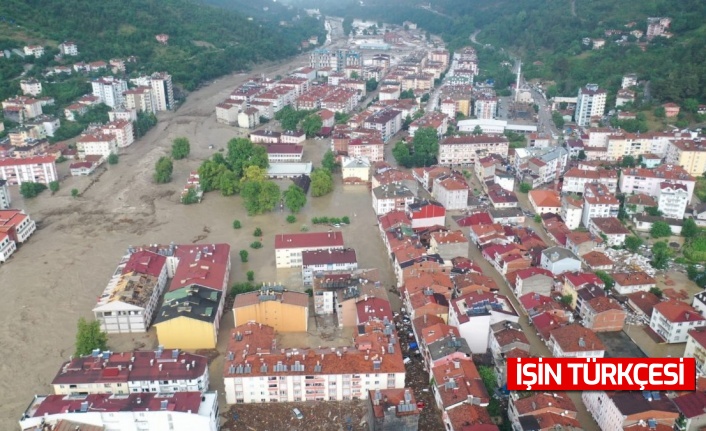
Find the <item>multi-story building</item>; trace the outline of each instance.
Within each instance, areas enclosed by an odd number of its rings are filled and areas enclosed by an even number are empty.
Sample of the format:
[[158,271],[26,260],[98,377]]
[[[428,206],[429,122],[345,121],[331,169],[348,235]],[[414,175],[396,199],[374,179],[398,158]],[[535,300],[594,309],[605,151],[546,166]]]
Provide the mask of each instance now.
[[415,397],[410,389],[385,389],[381,390],[370,391],[368,396],[369,400],[367,404],[368,410],[367,422],[369,431],[391,431],[396,430],[417,431],[420,414]]
[[273,402],[318,401],[358,399],[366,399],[371,391],[387,389],[403,389],[405,385],[405,370],[399,345],[391,322],[371,321],[359,325],[354,346],[322,348],[300,348],[278,349],[274,328],[252,322],[234,328],[230,337],[224,368],[226,402],[230,404]]
[[637,74],[633,73],[631,73],[623,76],[621,82],[621,89],[627,89],[631,87],[636,86],[638,83]]
[[364,157],[355,158],[345,156],[341,158],[341,171],[344,184],[363,184],[370,181],[371,168],[371,164],[370,160]]
[[618,172],[614,170],[584,170],[576,168],[570,168],[564,175],[564,180],[562,184],[562,193],[583,193],[585,189],[586,184],[593,183],[603,184],[607,187],[610,194],[616,194],[618,183]]
[[562,274],[566,272],[579,271],[581,268],[581,261],[574,253],[567,249],[559,246],[553,246],[541,251],[540,266],[545,269],[556,275]]
[[24,95],[37,96],[42,92],[42,83],[35,79],[31,79],[27,80],[20,80],[20,87]]
[[583,302],[580,310],[580,316],[585,327],[596,332],[622,331],[626,317],[626,313],[617,301],[606,296],[600,296]]
[[580,227],[583,211],[583,202],[580,198],[576,198],[568,195],[566,195],[561,198],[561,206],[560,215],[567,227],[571,230],[577,229]]
[[290,234],[279,234],[275,236],[275,246],[276,268],[293,268],[301,266],[303,262],[302,255],[303,251],[344,249],[344,244],[342,232],[335,231],[333,232],[317,232]]
[[289,291],[282,286],[276,284],[268,285],[264,283],[260,290],[237,295],[234,300],[233,311],[235,326],[239,326],[251,321],[270,326],[279,332],[306,332],[308,328],[309,308],[309,298],[306,293]]
[[706,169],[706,142],[698,138],[691,140],[671,140],[667,149],[665,159],[667,163],[682,167],[691,175],[698,177],[702,175]]
[[347,148],[348,156],[353,158],[364,157],[368,159],[372,163],[380,162],[384,160],[384,142],[378,138],[360,138],[350,139],[347,144]]
[[377,112],[365,119],[364,127],[366,128],[378,130],[381,134],[383,141],[386,142],[396,133],[401,130],[403,119],[400,111],[392,109],[385,109]]
[[555,329],[551,331],[548,344],[553,356],[559,358],[602,358],[605,354],[605,348],[602,342],[593,331],[578,324],[570,324]]
[[376,215],[380,216],[392,211],[397,210],[404,211],[408,204],[413,202],[416,196],[409,188],[402,184],[398,183],[392,183],[380,186],[372,189],[372,204],[375,211]]
[[412,229],[436,226],[445,226],[446,210],[442,205],[437,202],[417,199],[415,201],[407,205],[406,211],[408,219],[411,221],[411,225]]
[[312,285],[314,277],[324,272],[337,271],[352,271],[358,268],[357,256],[355,250],[350,247],[345,249],[312,250],[302,252],[302,278],[305,285]]
[[0,210],[4,210],[9,208],[11,203],[11,197],[8,186],[8,182],[4,179],[0,179]]
[[474,100],[474,115],[479,119],[492,119],[496,117],[497,111],[498,98],[493,95],[484,95],[482,94]]
[[[520,398],[515,394],[510,395],[508,410],[508,418],[512,424],[513,431],[524,431],[529,429],[522,425],[524,424],[531,423],[533,418],[537,425],[532,427],[528,428],[532,430],[543,430],[548,429],[541,426],[545,424],[543,423],[560,425],[553,429],[581,429],[577,421],[577,410],[575,405],[567,393],[555,393],[551,394],[539,392],[535,392],[528,396]],[[568,423],[560,422],[561,418],[573,421]],[[539,419],[543,419],[540,425]]]
[[478,291],[450,300],[448,321],[449,325],[456,326],[463,338],[467,341],[469,346],[474,353],[486,353],[491,324],[506,321],[517,323],[520,318],[507,297],[487,292]]
[[669,343],[682,343],[687,341],[688,332],[692,329],[706,326],[706,317],[702,316],[695,308],[683,302],[676,300],[669,300],[655,305],[652,314],[650,321],[650,327]]
[[676,419],[680,416],[675,404],[663,392],[643,391],[628,391],[616,392],[594,391],[582,391],[581,397],[589,412],[603,431],[632,429],[628,427],[640,424],[649,424],[649,429],[673,429]]
[[152,90],[150,87],[142,86],[124,91],[124,97],[125,107],[128,109],[133,109],[137,112],[156,113],[156,108]]
[[604,184],[595,184],[586,184],[583,196],[584,200],[582,219],[582,224],[588,228],[590,220],[596,217],[617,217],[620,204],[620,202],[609,190]]
[[61,55],[68,56],[76,56],[79,54],[77,45],[75,42],[71,41],[65,41],[58,46]]
[[302,161],[303,151],[303,146],[299,145],[275,143],[277,144],[269,144],[265,145],[269,163],[284,163],[291,162],[296,163]]
[[706,376],[706,327],[697,327],[699,328],[690,329],[687,333],[687,342],[683,357],[687,358],[691,357],[695,358],[697,372],[699,376]]
[[561,198],[559,193],[554,190],[531,190],[528,194],[529,201],[535,213],[539,215],[549,213],[558,214],[561,210]]
[[100,103],[103,103],[111,108],[115,108],[125,104],[124,92],[128,90],[127,82],[124,80],[115,78],[111,76],[97,78],[91,82],[93,91],[92,92],[93,96],[97,97]]
[[626,295],[637,292],[647,292],[652,288],[656,287],[656,282],[655,278],[644,272],[638,271],[633,272],[616,272],[611,275],[614,281],[614,290],[621,295]]
[[127,120],[116,120],[100,126],[98,129],[104,134],[114,136],[117,144],[118,148],[123,148],[132,144],[135,140],[132,122]]
[[664,37],[669,37],[672,35],[667,31],[671,24],[671,18],[667,17],[648,17],[647,20],[647,27],[646,38],[649,40],[659,36]]
[[502,157],[507,157],[509,145],[509,141],[505,136],[499,135],[469,135],[461,136],[447,137],[439,143],[439,152],[438,161],[440,165],[451,166],[475,166],[477,159],[492,154],[496,154]]
[[605,110],[607,92],[599,87],[597,84],[587,84],[584,88],[580,88],[578,92],[576,109],[574,119],[579,126],[586,127],[590,126],[591,118],[597,116],[602,116]]
[[446,210],[453,210],[464,209],[468,207],[468,197],[470,188],[463,177],[458,175],[452,176],[444,176],[436,178],[432,189],[432,197],[438,201]]
[[146,393],[207,392],[209,383],[208,359],[203,356],[185,352],[177,349],[165,350],[160,346],[155,351],[139,351],[118,353],[95,351],[89,356],[74,358],[63,364],[52,382],[54,393],[60,395],[117,394]]
[[20,185],[24,182],[33,182],[47,184],[58,179],[55,161],[55,157],[51,156],[35,156],[26,158],[0,158],[0,180],[5,180],[8,185]]
[[680,220],[684,218],[684,214],[688,203],[690,199],[689,193],[686,185],[682,184],[664,181],[666,182],[660,183],[660,187],[658,199],[658,208],[664,217],[678,219]]
[[218,431],[220,419],[217,392],[180,392],[178,393],[135,393],[127,395],[111,394],[91,394],[83,396],[65,395],[36,395],[22,416],[19,422],[21,429],[26,431],[35,430],[64,421],[69,421],[80,428],[99,427],[94,429],[114,428],[122,431],[159,430],[188,431],[196,430]]
[[22,123],[26,120],[43,115],[42,104],[40,100],[24,96],[19,96],[14,98],[2,101],[3,113],[5,119],[18,123]]
[[79,153],[79,157],[84,158],[89,155],[97,155],[107,157],[111,154],[118,154],[118,141],[116,136],[111,134],[106,134],[101,131],[96,132],[84,132],[77,140],[77,148]]
[[155,109],[158,111],[170,110],[174,108],[174,99],[172,79],[171,75],[165,72],[156,72],[151,75],[150,80],[151,87],[155,103]]
[[632,194],[643,193],[655,198],[659,196],[662,182],[669,181],[686,186],[690,201],[693,194],[695,183],[695,178],[691,175],[682,167],[668,164],[664,164],[652,169],[635,168],[623,169],[620,176],[619,185],[620,191],[626,194]]
[[11,210],[0,210],[0,262],[4,262],[17,250],[17,244],[25,242],[36,229],[36,223],[24,211],[18,210]]
[[468,240],[461,230],[454,231],[439,231],[431,233],[430,238],[430,245],[429,250],[431,254],[438,254],[443,260],[450,260],[456,257],[462,256],[466,256],[468,252]]
[[24,46],[23,50],[25,55],[30,56],[30,55],[36,57],[34,58],[38,58],[44,55],[45,51],[44,47],[39,45],[27,45],[29,46]]
[[588,226],[589,232],[598,237],[604,238],[607,246],[622,246],[627,235],[631,233],[627,228],[625,228],[617,217],[594,217],[589,220],[589,224]]

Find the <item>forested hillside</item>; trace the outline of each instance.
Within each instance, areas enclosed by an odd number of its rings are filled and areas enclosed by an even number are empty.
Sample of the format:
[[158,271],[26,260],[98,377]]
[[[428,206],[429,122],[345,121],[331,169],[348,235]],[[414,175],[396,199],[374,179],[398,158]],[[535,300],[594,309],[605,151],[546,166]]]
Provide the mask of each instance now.
[[[524,59],[528,77],[537,77],[557,82],[552,91],[561,94],[574,95],[578,87],[590,81],[612,88],[616,87],[622,74],[628,72],[637,72],[640,79],[651,80],[651,96],[657,100],[681,102],[691,97],[706,103],[706,3],[702,0],[482,0],[367,0],[362,4],[358,1],[319,2],[314,0],[292,0],[298,5],[309,7],[320,5],[322,12],[343,16],[372,19],[400,24],[406,20],[414,22],[430,32],[442,35],[452,50],[469,43],[469,36],[479,29],[478,42],[508,49]],[[651,16],[666,16],[672,18],[671,32],[676,36],[669,40],[659,38],[649,44],[644,52],[632,42],[621,45],[612,42],[618,37],[606,37],[604,32],[611,29],[626,30],[625,24],[634,22],[632,29],[646,30],[646,18]],[[581,44],[583,37],[607,39],[606,49],[593,51]],[[420,7],[431,4],[432,12]]]
[[[54,1],[32,0],[2,0],[0,4],[0,50],[23,45],[29,42],[56,44],[66,40],[76,41],[81,55],[77,60],[93,61],[133,55],[139,59],[138,66],[148,71],[165,70],[171,73],[175,81],[188,89],[192,89],[202,82],[235,70],[245,69],[256,62],[283,58],[298,52],[300,42],[312,35],[324,35],[323,24],[315,19],[302,17],[283,26],[277,22],[248,19],[248,15],[187,0],[68,0]],[[12,78],[11,74],[17,72],[17,66],[0,66],[0,79]],[[159,33],[166,33],[171,37],[167,46],[160,45],[154,38]],[[34,62],[41,64],[51,61],[51,55]]]

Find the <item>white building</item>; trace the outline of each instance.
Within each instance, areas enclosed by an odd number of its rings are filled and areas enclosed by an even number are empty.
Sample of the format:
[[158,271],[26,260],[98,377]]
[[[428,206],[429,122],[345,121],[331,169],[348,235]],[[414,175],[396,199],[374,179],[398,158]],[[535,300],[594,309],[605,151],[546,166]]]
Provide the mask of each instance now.
[[683,219],[690,196],[686,185],[682,184],[667,182],[665,181],[660,184],[660,189],[658,199],[658,208],[662,213],[664,217],[678,219]]
[[601,341],[593,331],[578,324],[571,324],[551,330],[548,346],[552,352],[552,356],[558,358],[602,358],[605,354],[605,347]]
[[128,90],[127,81],[109,76],[96,79],[91,82],[93,96],[97,97],[101,103],[102,103],[113,108],[119,107],[125,103],[124,92]]
[[317,232],[290,234],[278,234],[275,238],[275,246],[276,268],[292,268],[299,267],[303,264],[302,255],[304,251],[344,249],[344,244],[343,237],[341,232]]
[[623,226],[619,219],[615,217],[595,217],[590,219],[588,227],[590,233],[596,236],[605,237],[606,246],[623,246],[626,236],[631,233],[628,229]]
[[574,230],[580,227],[583,211],[583,202],[580,198],[576,198],[566,195],[561,198],[561,206],[560,215],[569,229]]
[[695,308],[683,302],[676,300],[661,302],[654,306],[650,322],[650,327],[669,343],[683,343],[687,341],[687,333],[692,329],[706,326],[706,317],[702,316]]
[[302,161],[303,151],[303,146],[290,144],[281,144],[267,144],[266,147],[269,163],[299,163]]
[[69,395],[37,395],[23,414],[19,422],[21,431],[33,431],[42,428],[43,424],[55,424],[59,421],[64,420],[84,425],[124,431],[139,431],[143,430],[160,431],[218,431],[220,422],[217,392],[183,392],[171,394],[143,393],[126,395],[108,394],[94,394],[77,396]]
[[344,181],[347,179],[357,179],[363,182],[367,182],[370,181],[371,169],[371,161],[366,157],[343,157],[341,163],[342,177]]
[[155,109],[158,111],[170,110],[174,108],[174,99],[172,79],[171,75],[165,72],[157,72],[151,75],[150,82],[155,103]]
[[118,141],[115,135],[101,133],[83,133],[77,140],[77,148],[79,153],[79,157],[83,158],[88,155],[97,155],[107,157],[112,153],[117,155],[118,151]]
[[4,179],[0,179],[0,210],[9,209],[11,202],[11,197],[8,186],[8,182]]
[[621,84],[621,89],[626,89],[630,87],[636,86],[638,82],[637,77],[637,75],[633,73],[629,74],[627,74],[622,77]]
[[545,249],[541,253],[541,259],[540,266],[545,269],[556,275],[562,274],[566,272],[571,272],[580,271],[581,267],[581,260],[572,252],[565,248],[556,246]]
[[498,99],[495,97],[480,97],[474,101],[474,115],[479,119],[492,119],[496,117],[497,111]]
[[687,358],[691,357],[695,358],[696,366],[698,375],[702,376],[706,376],[706,327],[700,327],[688,331],[687,342],[683,357]]
[[580,88],[578,92],[576,109],[574,119],[579,126],[586,127],[590,126],[591,117],[599,116],[603,116],[605,109],[607,92],[604,90],[599,88],[597,84],[587,84],[584,88]]
[[564,175],[564,180],[562,184],[562,193],[583,193],[585,189],[586,184],[593,183],[599,183],[605,185],[611,194],[616,194],[618,183],[618,172],[615,170],[584,170],[576,168],[571,168]]
[[306,251],[302,252],[302,277],[304,284],[308,285],[312,284],[313,280],[317,273],[332,271],[351,271],[358,268],[356,253],[354,249],[348,248],[346,249],[335,249]]
[[392,183],[377,187],[372,190],[372,204],[375,211],[376,215],[380,216],[392,211],[397,210],[404,211],[408,204],[414,201],[415,195],[409,188],[402,184],[398,183]]
[[609,191],[607,187],[602,184],[587,184],[583,195],[584,201],[582,219],[582,224],[586,227],[588,227],[591,219],[597,217],[617,217],[620,204],[619,200]]
[[137,112],[156,113],[156,104],[151,87],[145,86],[140,86],[124,92],[124,101],[126,109],[132,109]]
[[477,159],[492,154],[497,154],[503,157],[507,157],[509,142],[505,136],[501,135],[468,135],[462,136],[447,137],[439,143],[439,152],[438,161],[440,165],[451,166],[474,166]]
[[118,148],[123,148],[132,144],[135,140],[134,136],[133,125],[132,121],[122,120],[118,120],[100,126],[101,133],[114,136],[117,144]]
[[451,210],[466,209],[468,206],[468,197],[470,189],[466,181],[461,178],[455,177],[443,177],[436,178],[432,190],[432,197],[436,200],[447,210]]
[[61,55],[68,56],[75,56],[79,55],[78,48],[75,42],[71,41],[66,41],[61,44],[58,47]]
[[38,96],[42,91],[42,83],[35,79],[31,79],[27,80],[20,80],[20,87],[24,95]]
[[601,430],[605,431],[622,430],[670,430],[674,428],[674,424],[679,415],[677,408],[665,393],[648,391],[620,391],[608,393],[604,391],[581,391],[581,397],[588,411],[595,420]]
[[51,156],[37,156],[20,159],[14,158],[0,158],[0,180],[5,180],[8,185],[20,185],[24,182],[34,182],[47,184],[58,179],[55,161],[55,157]]
[[477,291],[451,300],[449,306],[448,324],[458,327],[460,335],[466,340],[473,353],[486,353],[490,331],[490,325],[505,321],[518,322],[519,317],[507,297],[488,292]]
[[661,188],[661,184],[665,181],[686,185],[690,202],[695,186],[695,178],[689,174],[686,170],[679,166],[665,164],[653,169],[633,168],[623,169],[621,173],[619,184],[620,191],[627,194],[632,194],[643,193],[655,198],[659,196]]
[[44,47],[43,46],[35,45],[30,45],[28,46],[24,46],[23,50],[25,55],[28,56],[33,56],[36,58],[38,58],[44,55],[45,51]]

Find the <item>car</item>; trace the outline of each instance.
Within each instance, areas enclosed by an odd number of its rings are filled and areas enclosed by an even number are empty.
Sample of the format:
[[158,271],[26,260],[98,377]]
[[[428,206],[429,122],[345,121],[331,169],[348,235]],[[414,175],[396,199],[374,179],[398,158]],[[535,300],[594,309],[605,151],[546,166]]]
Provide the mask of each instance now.
[[403,364],[405,364],[405,365],[410,363],[411,361],[412,360],[408,357],[404,357],[403,360]]
[[209,149],[213,149],[215,147],[213,145],[209,145],[208,147]]
[[303,420],[304,417],[301,411],[297,408],[293,408],[292,411],[295,417],[299,420]]

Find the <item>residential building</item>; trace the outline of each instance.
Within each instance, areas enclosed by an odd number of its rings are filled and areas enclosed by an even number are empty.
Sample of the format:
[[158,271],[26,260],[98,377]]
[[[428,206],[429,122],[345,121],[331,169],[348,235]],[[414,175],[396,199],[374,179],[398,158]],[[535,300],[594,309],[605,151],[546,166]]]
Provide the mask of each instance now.
[[449,309],[448,324],[458,328],[460,334],[467,342],[473,353],[486,353],[491,324],[505,321],[518,322],[519,316],[512,306],[507,297],[488,292],[473,292],[451,300]]
[[349,157],[356,158],[367,158],[371,163],[382,162],[384,159],[384,143],[381,139],[361,137],[351,139],[348,141],[346,150]]
[[381,390],[370,391],[368,396],[369,400],[367,404],[368,411],[367,420],[369,431],[396,431],[400,430],[409,431],[417,431],[420,414],[415,397],[410,389],[383,389]]
[[691,357],[695,358],[697,374],[700,376],[706,375],[706,327],[691,328],[687,333],[687,342],[683,357],[687,358]]
[[351,248],[344,249],[312,250],[302,252],[302,278],[305,285],[311,285],[314,278],[325,272],[336,271],[352,271],[358,268],[357,256],[355,250]]
[[395,134],[401,130],[403,120],[401,111],[390,109],[384,109],[377,112],[365,119],[364,127],[370,129],[378,130],[381,134],[383,141],[386,142]]
[[[516,431],[533,431],[545,428],[528,428],[524,426],[530,420],[534,418],[546,417],[545,415],[564,417],[576,420],[577,416],[577,408],[567,393],[551,393],[533,392],[529,396],[520,398],[513,394],[509,397],[508,414],[508,418],[512,424],[512,429]],[[566,429],[564,428],[555,428],[558,429]]]
[[575,255],[580,256],[592,251],[602,243],[601,238],[596,238],[588,232],[576,231],[578,232],[572,232],[566,235],[566,248],[573,252]]
[[596,236],[604,239],[607,246],[620,246],[624,243],[626,236],[630,234],[629,230],[623,226],[621,222],[615,217],[595,217],[590,219],[588,228],[591,233]]
[[649,322],[650,318],[651,318],[654,306],[660,302],[660,298],[650,292],[637,292],[626,295],[628,299],[627,304],[630,310],[638,317],[645,322]]
[[614,262],[604,253],[599,251],[593,251],[581,255],[582,261],[587,265],[589,269],[595,271],[599,270],[608,271],[612,271],[614,266]]
[[699,311],[702,315],[706,316],[706,290],[694,295],[692,302],[692,306]]
[[442,259],[447,260],[460,256],[466,256],[468,253],[468,240],[461,230],[457,230],[455,231],[438,231],[431,233],[429,251],[430,254],[438,254]]
[[676,300],[668,300],[670,301],[660,302],[654,306],[650,322],[650,327],[668,343],[682,343],[687,341],[688,332],[692,329],[706,326],[706,317],[702,316],[695,308],[683,302]]
[[138,87],[124,91],[124,104],[127,109],[133,109],[137,112],[154,113],[156,112],[156,104],[153,93],[150,87],[142,86],[144,87]]
[[651,207],[657,207],[658,205],[657,201],[650,196],[642,193],[632,195],[625,197],[625,209],[626,213],[630,215],[637,214],[645,212],[646,208]]
[[666,118],[674,118],[678,116],[680,111],[680,106],[675,103],[671,102],[661,105],[664,109]]
[[630,89],[624,88],[617,91],[615,107],[618,108],[629,103],[633,103],[636,97],[636,93]]
[[374,390],[405,388],[405,370],[399,344],[394,336],[392,324],[376,321],[360,324],[353,345],[327,348],[316,348],[278,349],[274,328],[252,322],[234,328],[230,337],[224,368],[224,377],[226,400],[228,404],[275,402],[345,400],[354,398],[365,399]]
[[698,177],[702,175],[706,169],[706,146],[704,141],[698,138],[692,140],[680,139],[670,140],[665,158],[666,162],[681,167],[691,175]]
[[591,219],[598,217],[617,217],[620,204],[620,202],[609,190],[604,184],[595,184],[586,184],[583,196],[584,200],[582,219],[582,224],[588,228]]
[[97,130],[100,130],[104,134],[114,136],[117,144],[118,148],[124,148],[132,144],[135,140],[133,128],[133,124],[131,121],[123,120],[117,120],[105,124],[98,127]]
[[103,103],[113,109],[125,104],[124,92],[128,90],[127,82],[124,80],[115,78],[111,76],[97,78],[91,82],[93,91],[92,94],[99,99],[99,103]]
[[6,262],[11,255],[17,250],[18,243],[24,243],[36,229],[36,224],[23,210],[0,210],[0,262]]
[[77,139],[76,143],[80,158],[84,158],[89,155],[95,155],[107,157],[111,154],[118,154],[118,142],[117,137],[111,134],[106,134],[99,130],[93,130],[82,133]]
[[632,272],[616,272],[611,275],[614,281],[614,285],[613,289],[620,295],[628,295],[637,292],[649,292],[649,290],[657,286],[655,278],[644,272],[640,271],[636,271]]
[[20,185],[24,182],[33,182],[45,184],[58,180],[58,176],[54,156],[35,156],[24,158],[0,158],[0,180],[6,181],[7,185]]
[[643,193],[655,198],[659,196],[662,183],[666,181],[686,185],[690,201],[693,194],[695,183],[695,178],[691,175],[682,167],[669,164],[665,164],[653,169],[634,168],[622,169],[619,185],[620,191],[626,194]]
[[415,194],[404,185],[397,183],[393,183],[377,187],[372,190],[372,204],[376,214],[379,216],[395,210],[400,210],[404,211],[408,204],[414,201]]
[[622,331],[626,316],[626,312],[615,299],[604,296],[599,296],[584,302],[580,312],[581,319],[585,327],[597,332]]
[[303,251],[344,249],[344,244],[342,232],[334,231],[336,232],[314,232],[290,234],[278,234],[275,238],[275,246],[276,268],[294,268],[302,265],[302,255]]
[[549,270],[542,268],[533,267],[520,270],[515,273],[515,280],[513,280],[515,288],[514,293],[518,298],[523,295],[529,293],[538,293],[547,296],[551,295],[554,285],[554,274]]
[[31,79],[27,80],[20,80],[20,87],[24,95],[37,96],[42,92],[42,83],[35,79]]
[[407,205],[406,212],[411,224],[412,229],[425,228],[435,226],[445,226],[446,214],[446,208],[439,203],[431,201],[416,199]]
[[660,189],[658,199],[658,208],[664,217],[677,219],[679,220],[683,219],[686,208],[690,198],[686,185],[682,184],[666,182],[662,182],[660,185]]
[[553,190],[531,190],[528,194],[529,201],[535,213],[539,215],[549,213],[559,214],[561,210],[561,198],[559,193]]
[[574,117],[574,121],[581,127],[586,127],[590,126],[591,117],[600,116],[604,115],[607,92],[599,87],[597,84],[587,84],[584,88],[580,88],[578,92],[576,109]]
[[[215,349],[226,295],[224,289],[218,290],[198,284],[194,284],[168,291],[165,295],[162,307],[158,311],[154,324],[159,342],[169,348],[177,348],[194,350],[203,349]],[[214,272],[220,272],[225,265],[217,265]],[[227,283],[228,271],[224,278]],[[182,269],[177,272],[184,272]]]
[[618,177],[618,172],[614,170],[607,170],[603,169],[595,170],[588,170],[576,168],[570,168],[564,175],[564,180],[562,184],[562,193],[583,193],[585,189],[586,184],[593,183],[599,183],[605,185],[611,194],[617,193]]
[[540,266],[555,275],[562,274],[566,272],[579,271],[581,268],[581,260],[572,252],[566,248],[554,246],[543,250],[542,249]]
[[623,75],[621,82],[621,89],[626,89],[630,87],[633,87],[638,85],[637,74],[633,73]]
[[566,195],[561,198],[561,209],[559,214],[568,228],[574,230],[580,227],[584,204],[581,199],[570,195]]
[[172,79],[171,75],[165,72],[154,72],[149,79],[155,103],[155,110],[158,111],[172,110],[174,107],[174,99]]
[[[237,121],[238,127],[250,129],[256,127],[260,124],[260,119],[261,115],[259,110],[253,107],[248,107],[237,113]],[[230,120],[231,116],[229,113],[226,117],[227,120]],[[233,109],[231,108],[227,111],[229,112]]]
[[303,146],[299,145],[277,143],[277,144],[265,144],[269,163],[299,163],[302,161],[303,151]]
[[239,326],[249,322],[254,322],[270,326],[279,332],[306,332],[308,328],[309,308],[309,298],[307,293],[289,291],[280,285],[262,285],[260,290],[236,295],[233,306],[233,311],[235,326]]
[[208,358],[178,350],[164,350],[161,346],[153,351],[139,351],[118,353],[93,351],[91,355],[74,358],[63,364],[52,382],[54,393],[58,395],[116,394],[145,393],[207,392],[209,383]]
[[58,49],[59,47],[60,54],[66,56],[76,56],[79,54],[77,45],[75,42],[71,41],[64,41],[63,43],[59,44]]
[[44,55],[45,51],[44,47],[39,45],[31,45],[27,46],[24,46],[23,50],[25,55],[28,56],[33,56],[36,58],[38,58]]
[[76,423],[79,430],[93,426],[101,429],[114,428],[122,431],[157,430],[189,431],[193,430],[214,431],[219,430],[220,416],[216,392],[180,392],[178,393],[135,393],[127,395],[109,394],[91,394],[79,397],[70,395],[36,395],[21,417],[19,423],[21,429],[27,431],[40,429],[46,424],[55,423],[62,420]]
[[644,214],[636,214],[632,216],[632,220],[637,231],[645,232],[649,232],[655,222],[664,222],[670,227],[671,234],[676,236],[681,234],[683,223],[683,219],[668,218],[661,216],[652,216],[642,213]]
[[496,209],[509,209],[519,207],[519,202],[517,196],[514,192],[503,189],[500,185],[495,184],[487,188],[487,198],[491,205]]
[[447,210],[456,210],[468,208],[468,197],[470,188],[463,177],[459,175],[443,176],[434,180],[434,185],[432,191],[432,197],[438,201]]
[[474,114],[476,118],[481,119],[492,119],[496,117],[497,111],[498,99],[493,95],[480,94],[474,101]]
[[650,426],[648,429],[662,430],[673,429],[676,420],[679,416],[679,412],[674,404],[663,392],[643,391],[624,391],[616,392],[594,391],[582,391],[581,396],[588,411],[596,421],[600,429],[604,431],[613,430],[632,430],[634,426],[649,422]]
[[0,210],[4,210],[9,208],[11,203],[11,196],[9,190],[7,181],[3,179],[0,179]]
[[548,344],[553,356],[559,358],[602,358],[605,354],[605,347],[593,330],[584,327],[578,324],[570,324],[555,329],[551,331]]
[[490,398],[477,369],[469,357],[454,359],[449,359],[440,364],[433,367],[430,371],[432,378],[432,389],[437,405],[442,412],[451,411],[464,405],[470,405],[484,407],[488,405]]
[[477,159],[490,154],[497,154],[503,157],[507,157],[509,145],[508,139],[502,135],[466,135],[462,136],[447,137],[439,143],[439,152],[438,161],[440,165],[449,166],[462,166],[466,167],[475,165]]
[[341,161],[342,179],[343,177],[344,184],[351,184],[367,183],[370,181],[371,169],[371,164],[370,160],[364,157],[359,157],[355,158],[351,157],[343,157]]
[[685,420],[684,426],[680,428],[677,424],[678,429],[689,431],[697,431],[704,428],[706,425],[706,412],[704,408],[706,405],[706,392],[700,391],[696,391],[677,396],[678,397],[672,399],[672,400]]

